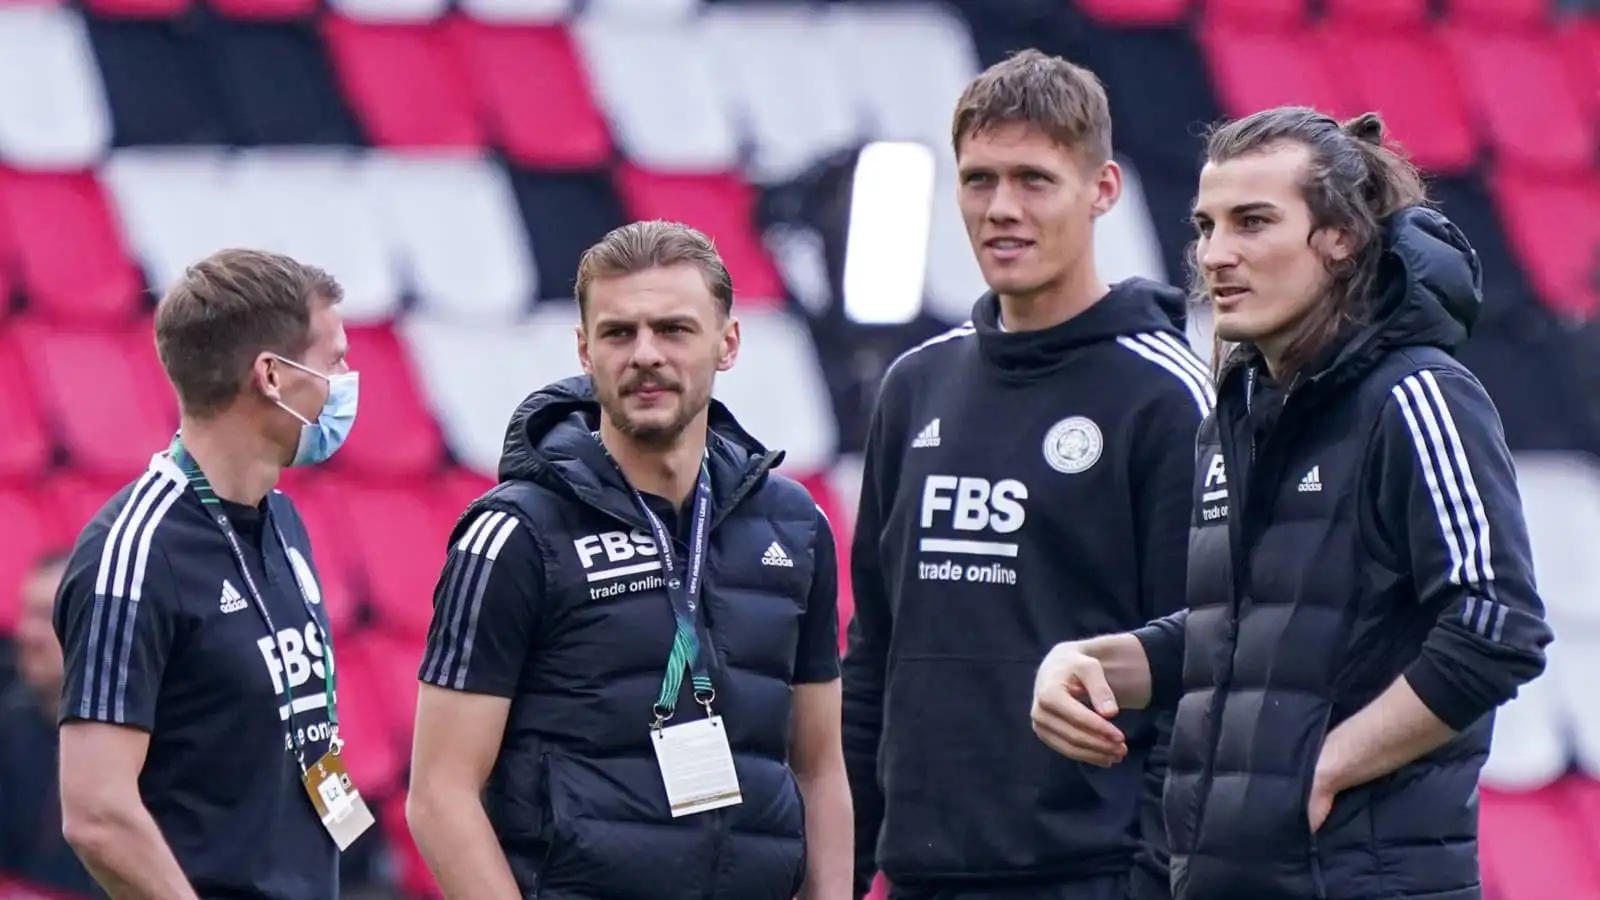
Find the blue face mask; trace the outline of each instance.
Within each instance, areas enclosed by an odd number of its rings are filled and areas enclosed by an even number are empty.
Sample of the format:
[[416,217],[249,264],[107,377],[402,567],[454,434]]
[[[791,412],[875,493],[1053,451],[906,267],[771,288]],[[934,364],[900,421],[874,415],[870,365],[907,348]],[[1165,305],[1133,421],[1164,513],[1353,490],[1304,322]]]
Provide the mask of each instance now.
[[302,427],[295,455],[289,466],[295,467],[319,464],[329,459],[343,444],[352,430],[357,412],[359,393],[358,372],[348,372],[330,376],[317,372],[291,360],[277,357],[280,361],[327,381],[329,386],[328,397],[315,422],[309,421],[278,399],[273,402],[302,422]]

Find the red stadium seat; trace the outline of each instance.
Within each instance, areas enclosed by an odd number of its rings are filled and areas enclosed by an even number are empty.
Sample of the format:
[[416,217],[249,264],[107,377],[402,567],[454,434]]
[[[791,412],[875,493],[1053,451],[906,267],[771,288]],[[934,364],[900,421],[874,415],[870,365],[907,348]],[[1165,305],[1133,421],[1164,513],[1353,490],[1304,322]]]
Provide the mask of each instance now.
[[56,470],[47,481],[42,493],[49,500],[48,507],[52,515],[46,525],[53,530],[52,538],[54,544],[70,547],[76,540],[77,536],[107,501],[137,476],[138,472],[128,473],[124,476],[106,476],[87,474],[70,470]]
[[1476,26],[1495,29],[1519,26],[1536,26],[1548,20],[1551,5],[1544,0],[1445,0],[1445,6],[1448,17],[1454,22],[1471,23]]
[[1501,163],[1549,171],[1578,171],[1592,169],[1598,148],[1595,131],[1571,73],[1554,38],[1542,32],[1496,30],[1474,26],[1453,28],[1447,34],[1466,95]]
[[424,148],[477,148],[484,144],[483,129],[459,59],[448,37],[448,26],[438,23],[423,24],[359,22],[330,13],[322,21],[322,32],[342,88],[370,140],[379,147]]
[[827,472],[799,478],[828,519],[835,538],[839,588],[837,601],[839,624],[839,645],[841,654],[845,651],[847,644],[847,629],[854,611],[849,560],[850,545],[853,531],[850,520],[853,512],[845,507],[828,481]]
[[1479,847],[1485,877],[1497,884],[1506,900],[1543,900],[1556,897],[1573,898],[1600,896],[1600,869],[1592,847],[1572,822],[1574,811],[1566,790],[1560,784],[1527,793],[1504,793],[1487,788],[1481,788]]
[[19,594],[23,579],[28,575],[39,556],[45,551],[54,547],[43,503],[38,495],[15,488],[0,487],[0,521],[5,523],[6,538],[0,542],[0,638],[9,635],[14,631],[20,609]]
[[1177,24],[1185,18],[1193,4],[1190,0],[1078,0],[1076,5],[1095,21],[1109,25],[1129,27]]
[[1429,0],[1323,0],[1324,15],[1327,21],[1341,25],[1364,26],[1369,29],[1384,29],[1402,26],[1418,25],[1426,21],[1429,15]]
[[105,18],[136,19],[167,19],[176,17],[190,8],[192,0],[85,0],[85,8],[93,15]]
[[526,167],[548,170],[599,168],[611,159],[613,148],[607,124],[590,90],[589,81],[567,29],[556,25],[489,25],[463,18],[453,23],[452,30],[468,77],[486,114],[491,135],[512,161]]
[[345,513],[340,480],[332,476],[320,474],[285,479],[280,488],[292,500],[306,527],[311,540],[325,609],[336,638],[351,633],[359,621],[360,609],[353,579],[357,559],[349,536],[353,529]]
[[45,470],[50,463],[54,447],[50,432],[30,385],[22,357],[22,350],[9,330],[0,325],[0,435],[4,436],[0,441],[0,481],[27,481]]
[[93,172],[25,173],[0,169],[0,229],[18,256],[21,283],[31,311],[58,321],[123,321],[136,310],[143,285],[138,269],[131,262],[104,192]]
[[[170,432],[176,433],[178,421],[178,407],[174,390],[166,375],[154,343],[154,324],[152,318],[142,317],[123,329],[124,345],[132,371],[134,386],[160,413]],[[160,448],[153,448],[151,452],[166,447],[164,442]]]
[[116,478],[131,478],[147,466],[150,455],[166,447],[174,433],[169,411],[145,390],[146,376],[140,375],[141,366],[149,366],[130,350],[128,331],[108,328],[71,328],[49,326],[35,321],[17,321],[12,328],[40,409],[51,422],[75,467],[81,471]]
[[302,19],[314,15],[321,5],[320,0],[209,0],[209,5],[219,14],[227,19],[254,21],[281,21]]
[[1600,311],[1600,292],[1595,284],[1600,242],[1600,181],[1592,175],[1544,175],[1502,168],[1490,181],[1508,239],[1538,293],[1558,314],[1582,321]]
[[1245,25],[1211,21],[1200,29],[1200,44],[1206,56],[1217,96],[1226,113],[1234,118],[1284,104],[1307,105],[1342,119],[1356,111],[1341,77],[1327,67],[1312,32],[1299,30],[1261,31]]
[[732,276],[736,295],[740,302],[772,302],[784,297],[783,283],[756,232],[754,218],[754,193],[736,174],[666,174],[650,172],[625,163],[617,171],[618,192],[631,219],[666,219],[684,222],[708,234],[714,240]]
[[425,648],[425,641],[422,636],[399,638],[376,631],[366,631],[359,637],[363,658],[363,664],[373,684],[378,686],[377,715],[381,717],[385,736],[396,747],[408,753],[412,742],[419,685],[418,675]]
[[1564,24],[1558,36],[1568,67],[1580,96],[1587,99],[1586,111],[1593,121],[1600,112],[1600,18],[1576,18]]
[[[1567,787],[1585,843],[1591,848],[1600,848],[1600,781],[1586,775],[1574,775],[1568,780]],[[1597,853],[1597,862],[1600,862],[1600,853]]]
[[380,801],[402,788],[407,756],[390,737],[382,711],[386,686],[383,682],[380,669],[373,665],[371,652],[365,647],[366,635],[344,637],[334,634],[337,691],[341,738],[346,742],[341,756],[357,788],[370,803]]
[[1398,29],[1375,31],[1361,25],[1323,29],[1321,36],[1330,70],[1341,73],[1355,106],[1381,113],[1392,135],[1416,164],[1436,174],[1462,174],[1471,168],[1480,148],[1448,48],[1429,32],[1418,29]]
[[351,518],[364,526],[350,531],[351,541],[361,565],[379,627],[389,634],[404,638],[424,636],[432,616],[432,592],[444,560],[448,535],[460,511],[447,508],[448,497],[432,482],[405,489],[348,484],[339,494]]
[[1306,4],[1301,0],[1205,0],[1203,7],[1206,18],[1211,21],[1259,31],[1291,30],[1307,19]]
[[329,461],[329,468],[363,478],[392,479],[425,477],[437,468],[444,456],[444,442],[437,426],[427,408],[412,371],[410,360],[387,325],[362,326],[346,325],[350,346],[349,362],[352,368],[360,372],[362,387],[358,420],[345,446]]
[[397,881],[407,898],[425,898],[432,900],[440,896],[437,885],[411,834],[405,811],[407,792],[402,790],[381,804],[377,812],[378,826],[391,853]]

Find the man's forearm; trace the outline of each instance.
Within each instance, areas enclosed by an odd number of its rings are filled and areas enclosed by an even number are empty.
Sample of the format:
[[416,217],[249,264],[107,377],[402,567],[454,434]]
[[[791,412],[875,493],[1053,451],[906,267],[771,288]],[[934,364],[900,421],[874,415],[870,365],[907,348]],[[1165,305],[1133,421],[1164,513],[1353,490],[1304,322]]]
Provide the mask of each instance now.
[[798,774],[797,779],[806,810],[807,870],[799,900],[847,900],[851,897],[854,865],[853,810],[848,778],[841,765],[815,774]]
[[135,802],[83,811],[64,810],[63,835],[90,874],[112,900],[197,900],[197,896],[152,817],[142,803]]
[[474,791],[420,797],[414,791],[407,800],[407,825],[445,900],[520,900],[521,894],[479,797]]
[[1317,778],[1338,793],[1367,783],[1395,771],[1447,743],[1456,734],[1426,706],[1402,676],[1374,701],[1335,728],[1326,738],[1317,765]]

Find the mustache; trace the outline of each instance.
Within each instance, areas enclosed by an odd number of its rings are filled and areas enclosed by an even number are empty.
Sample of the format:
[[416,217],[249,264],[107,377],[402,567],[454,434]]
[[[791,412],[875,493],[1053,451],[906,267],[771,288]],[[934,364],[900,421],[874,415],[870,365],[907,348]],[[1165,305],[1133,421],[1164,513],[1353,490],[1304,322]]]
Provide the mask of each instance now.
[[635,377],[622,385],[620,394],[627,395],[632,394],[642,390],[651,388],[670,391],[679,391],[681,387],[677,382],[658,375],[645,374]]

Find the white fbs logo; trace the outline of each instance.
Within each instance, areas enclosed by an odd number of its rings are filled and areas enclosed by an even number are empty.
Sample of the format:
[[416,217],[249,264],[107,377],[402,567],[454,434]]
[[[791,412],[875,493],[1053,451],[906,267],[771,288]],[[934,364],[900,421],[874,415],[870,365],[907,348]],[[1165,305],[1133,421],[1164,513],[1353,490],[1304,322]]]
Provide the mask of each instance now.
[[643,591],[660,589],[664,585],[658,549],[651,535],[639,529],[628,531],[611,531],[583,536],[574,540],[574,547],[586,574],[591,600]]
[[1217,453],[1212,456],[1207,468],[1201,490],[1200,505],[1200,513],[1202,521],[1213,522],[1226,518],[1229,507],[1229,496],[1224,459],[1221,453]]
[[[280,630],[275,637],[261,637],[257,643],[272,681],[276,696],[280,699],[279,720],[288,721],[290,717],[290,705],[282,700],[291,686],[294,694],[293,713],[299,718],[301,733],[296,737],[299,742],[328,740],[328,726],[325,719],[327,702],[325,677],[324,650],[317,624],[308,622],[303,629],[287,628]],[[317,712],[316,722],[306,722],[304,716]]]
[[[1018,557],[1018,543],[995,538],[1017,532],[1025,524],[1026,514],[1023,503],[1028,497],[1027,486],[1014,479],[989,480],[984,478],[947,475],[929,475],[924,481],[919,510],[919,527],[924,530],[948,530],[962,535],[958,537],[921,537],[918,549],[925,554],[942,554],[968,557],[1013,558]],[[943,562],[919,562],[919,578],[939,580],[961,580],[1013,584],[1017,573],[999,563],[967,564],[957,559],[948,559]]]

